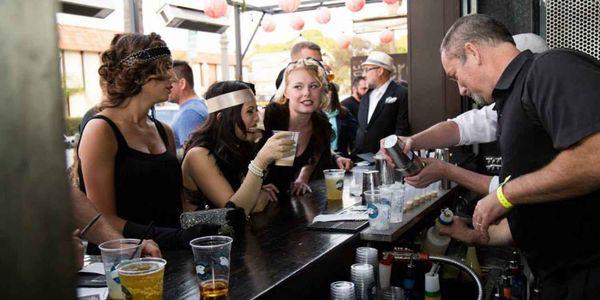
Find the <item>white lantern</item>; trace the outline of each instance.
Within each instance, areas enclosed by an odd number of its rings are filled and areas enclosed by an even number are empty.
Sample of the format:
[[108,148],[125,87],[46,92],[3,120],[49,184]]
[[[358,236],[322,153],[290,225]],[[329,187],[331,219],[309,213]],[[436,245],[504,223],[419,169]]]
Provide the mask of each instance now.
[[316,21],[321,24],[326,24],[330,21],[331,17],[331,15],[330,10],[326,7],[320,7],[317,9],[316,16]]
[[278,0],[278,3],[281,10],[287,13],[290,13],[296,11],[300,5],[301,1],[302,0]]
[[386,44],[391,42],[392,41],[394,37],[394,33],[390,30],[388,29],[386,29],[382,31],[380,35],[380,41],[382,44]]
[[273,17],[269,15],[265,15],[265,16],[262,21],[261,24],[262,29],[266,32],[271,32],[275,30],[276,26],[276,24]]
[[382,1],[389,5],[392,5],[398,2],[398,0],[384,0]]
[[347,0],[345,1],[345,5],[350,11],[355,12],[357,12],[361,10],[364,6],[365,4],[365,0]]
[[228,6],[226,0],[207,0],[205,1],[204,2],[204,11],[207,16],[211,18],[220,18],[226,15]]
[[301,16],[297,15],[294,15],[292,18],[290,23],[291,27],[295,30],[302,30],[305,24],[305,23]]

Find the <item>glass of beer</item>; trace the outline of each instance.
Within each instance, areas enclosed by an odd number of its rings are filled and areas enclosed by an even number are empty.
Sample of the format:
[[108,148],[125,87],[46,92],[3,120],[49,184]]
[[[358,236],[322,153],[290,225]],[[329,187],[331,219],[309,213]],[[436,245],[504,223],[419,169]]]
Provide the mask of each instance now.
[[289,137],[289,139],[294,141],[293,153],[289,156],[288,157],[284,157],[275,161],[275,165],[277,166],[292,167],[294,163],[297,145],[299,136],[299,132],[289,131],[283,131],[273,130],[273,134],[278,134],[276,133],[282,132],[287,133]]
[[345,170],[341,169],[328,169],[323,171],[325,179],[327,195],[327,200],[341,200],[343,191]]
[[99,245],[104,266],[107,284],[109,291],[109,299],[124,299],[124,296],[121,291],[120,280],[116,267],[120,263],[125,260],[129,260],[140,257],[141,251],[140,239],[118,239],[105,242]]
[[204,300],[216,300],[227,299],[229,281],[230,265],[230,257],[231,247],[233,240],[231,237],[223,236],[205,236],[207,237],[196,238],[190,242],[193,252],[201,297],[200,298]]
[[121,283],[122,291],[126,300],[159,300],[163,299],[163,286],[164,270],[166,263],[165,259],[147,257],[137,259],[124,261],[117,265],[117,270]]

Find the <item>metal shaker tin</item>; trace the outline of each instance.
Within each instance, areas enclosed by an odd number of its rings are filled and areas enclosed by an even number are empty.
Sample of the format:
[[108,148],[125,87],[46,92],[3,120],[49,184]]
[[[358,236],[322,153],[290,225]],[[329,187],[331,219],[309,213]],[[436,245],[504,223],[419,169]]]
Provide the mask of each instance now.
[[386,150],[388,154],[393,160],[397,170],[404,176],[412,176],[417,174],[421,171],[423,167],[423,162],[411,150],[408,155],[403,152],[404,144],[396,135],[390,135],[383,140],[383,146]]

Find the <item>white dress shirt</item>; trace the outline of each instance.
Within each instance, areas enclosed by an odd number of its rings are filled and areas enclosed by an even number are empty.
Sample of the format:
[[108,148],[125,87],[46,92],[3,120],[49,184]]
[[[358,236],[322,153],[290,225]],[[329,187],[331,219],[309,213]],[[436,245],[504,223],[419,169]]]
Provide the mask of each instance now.
[[369,123],[373,113],[380,99],[383,95],[388,87],[392,79],[389,79],[389,80],[379,87],[376,88],[372,90],[369,96],[369,103],[368,116],[367,123]]
[[473,109],[462,114],[448,121],[454,121],[459,127],[460,139],[458,145],[468,145],[478,143],[484,143],[491,142],[496,140],[497,122],[497,113],[494,109],[495,103],[485,106],[480,109]]

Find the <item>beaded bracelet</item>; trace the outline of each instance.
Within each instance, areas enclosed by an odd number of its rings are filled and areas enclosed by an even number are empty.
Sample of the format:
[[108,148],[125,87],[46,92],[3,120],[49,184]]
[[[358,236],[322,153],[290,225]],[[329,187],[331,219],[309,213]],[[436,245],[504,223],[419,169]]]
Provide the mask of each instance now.
[[265,177],[264,176],[264,171],[260,168],[254,164],[254,161],[251,161],[248,166],[248,170],[253,174],[261,178]]

